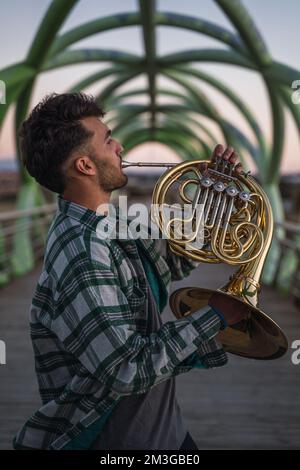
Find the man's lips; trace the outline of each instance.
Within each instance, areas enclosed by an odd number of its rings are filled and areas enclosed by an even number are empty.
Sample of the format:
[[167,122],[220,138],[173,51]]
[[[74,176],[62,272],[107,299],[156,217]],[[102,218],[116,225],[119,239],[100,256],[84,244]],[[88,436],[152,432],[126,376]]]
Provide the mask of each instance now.
[[122,157],[120,155],[116,154],[120,161],[120,168],[122,168]]

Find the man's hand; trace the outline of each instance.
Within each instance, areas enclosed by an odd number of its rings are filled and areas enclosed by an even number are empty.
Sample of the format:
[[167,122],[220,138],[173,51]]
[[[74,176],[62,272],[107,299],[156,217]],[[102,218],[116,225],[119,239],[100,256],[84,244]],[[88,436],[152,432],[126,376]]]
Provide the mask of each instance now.
[[[230,146],[228,147],[224,150],[224,147],[220,144],[218,144],[215,148],[211,157],[211,161],[214,162],[217,160],[223,160],[228,162],[231,164],[235,165],[234,168],[234,172],[240,174],[243,170],[242,164],[238,161],[239,158],[237,153],[234,148]],[[201,167],[201,172],[205,172],[207,168],[207,164],[202,164]]]
[[208,303],[211,307],[214,307],[222,313],[228,325],[229,326],[239,322],[247,317],[250,313],[250,308],[245,304],[240,303],[235,301],[235,299],[225,295],[217,293],[214,293],[211,297]]

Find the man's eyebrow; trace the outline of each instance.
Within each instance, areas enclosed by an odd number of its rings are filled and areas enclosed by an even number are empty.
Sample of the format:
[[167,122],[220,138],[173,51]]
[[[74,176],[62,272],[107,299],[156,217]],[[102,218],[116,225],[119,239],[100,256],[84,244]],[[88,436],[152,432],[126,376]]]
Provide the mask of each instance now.
[[110,135],[111,135],[112,131],[110,129],[106,131],[105,138],[105,142],[107,140]]

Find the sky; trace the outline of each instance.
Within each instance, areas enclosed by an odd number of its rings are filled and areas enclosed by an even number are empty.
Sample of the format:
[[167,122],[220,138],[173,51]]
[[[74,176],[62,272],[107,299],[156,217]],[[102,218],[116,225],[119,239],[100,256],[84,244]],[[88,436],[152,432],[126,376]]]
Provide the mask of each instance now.
[[[300,0],[244,0],[243,2],[254,20],[274,59],[298,69],[300,78],[299,30]],[[0,81],[2,68],[24,59],[40,22],[50,3],[50,0],[1,0],[0,5],[1,20],[0,41]],[[199,64],[193,63],[194,67],[208,72],[222,80],[242,98],[252,111],[270,143],[272,125],[271,127],[269,104],[263,82],[258,74],[234,66],[203,63]],[[60,93],[65,91],[75,83],[93,72],[106,68],[108,64],[103,62],[99,64],[78,65],[67,67],[44,74],[38,78],[31,105],[32,107],[46,94],[53,91]],[[80,0],[61,28],[61,33],[87,21],[120,12],[135,11],[138,7],[137,0]],[[169,27],[158,27],[156,33],[158,54],[162,55],[189,49],[212,48],[224,48],[222,44],[217,41],[196,33]],[[144,53],[141,27],[129,27],[95,35],[76,44],[73,48],[86,47],[121,50],[141,55]],[[232,25],[213,0],[157,0],[158,10],[180,13],[206,19],[234,31]],[[286,135],[283,159],[281,169],[283,173],[300,171],[300,147],[299,136],[290,115],[286,113]],[[224,117],[246,133],[249,138],[253,138],[251,132],[238,111],[227,99],[202,82],[196,81],[197,86],[206,93]],[[135,149],[129,157],[140,159],[170,160],[175,153],[161,145],[146,144]],[[13,109],[11,109],[4,124],[0,139],[0,158],[13,158],[15,154],[13,131]],[[120,88],[119,92],[147,85],[146,77],[141,77]],[[198,118],[214,132],[218,140],[223,144],[223,138],[215,125],[202,117]],[[158,84],[176,90],[182,90],[173,82],[160,78]],[[97,94],[110,80],[104,80],[102,84],[90,87],[86,91]],[[253,169],[251,162],[247,160],[249,168]],[[160,98],[159,102],[164,103],[166,98]],[[142,97],[139,102],[146,102]]]

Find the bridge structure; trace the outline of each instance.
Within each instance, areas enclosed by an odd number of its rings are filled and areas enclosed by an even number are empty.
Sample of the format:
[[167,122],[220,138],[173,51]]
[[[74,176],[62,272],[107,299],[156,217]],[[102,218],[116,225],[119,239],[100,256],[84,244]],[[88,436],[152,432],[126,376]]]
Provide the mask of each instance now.
[[[299,448],[300,410],[297,394],[299,387],[299,365],[292,363],[293,346],[300,338],[299,308],[300,234],[299,224],[286,220],[278,184],[285,137],[286,115],[290,115],[298,131],[300,127],[300,107],[292,104],[293,83],[299,79],[300,72],[273,58],[266,43],[246,8],[240,0],[213,0],[229,21],[231,30],[202,18],[158,10],[155,0],[138,0],[136,10],[97,18],[61,33],[62,25],[80,0],[52,0],[24,60],[0,71],[0,82],[5,85],[6,99],[0,102],[0,131],[10,109],[14,106],[16,144],[19,126],[30,110],[32,96],[39,76],[77,64],[106,63],[107,67],[85,77],[66,89],[66,92],[88,91],[89,87],[99,84],[101,90],[96,98],[108,112],[106,121],[125,149],[124,157],[137,146],[147,142],[159,142],[171,148],[182,160],[210,158],[212,148],[217,142],[217,137],[204,122],[208,120],[216,125],[224,143],[235,146],[246,168],[248,156],[252,160],[263,188],[270,199],[276,222],[275,236],[264,270],[261,303],[265,310],[283,329],[289,340],[289,350],[282,358],[272,361],[254,361],[231,356],[227,366],[218,370],[207,371],[195,370],[177,377],[178,395],[183,414],[199,448],[293,448]],[[46,235],[55,205],[20,164],[21,188],[18,195],[15,210],[0,214],[0,339],[5,348],[5,364],[0,364],[0,449],[10,448],[12,438],[22,424],[39,405],[39,400],[28,328],[28,312],[33,291],[40,271]],[[203,63],[214,63],[241,69],[258,75],[264,84],[269,105],[272,125],[272,139],[268,142],[255,114],[234,89],[199,67]],[[141,28],[145,54],[137,55],[129,51],[77,47],[77,43],[105,32],[137,26]],[[157,28],[171,27],[211,38],[219,44],[219,48],[187,50],[161,56],[157,52]],[[202,264],[182,285],[220,287],[231,273],[226,265],[212,266]],[[238,111],[250,134],[238,127],[213,103],[206,86],[228,100]],[[139,76],[147,76],[147,86],[122,92],[123,85],[129,84]],[[159,85],[160,76],[177,85],[177,92]],[[165,322],[174,318],[168,308],[164,314]],[[140,97],[148,98],[148,104],[140,104]]]
[[[18,128],[30,110],[31,101],[38,77],[45,74],[78,64],[108,64],[96,72],[81,78],[78,82],[66,88],[67,92],[85,91],[97,84],[101,89],[96,98],[107,112],[107,122],[125,149],[124,156],[137,146],[147,142],[159,142],[171,148],[182,159],[205,159],[210,157],[212,147],[217,143],[216,133],[204,124],[205,120],[215,124],[224,142],[235,147],[243,162],[248,155],[254,164],[264,189],[270,200],[276,221],[281,222],[285,219],[278,183],[285,138],[286,115],[290,115],[297,129],[300,130],[300,106],[295,106],[293,98],[294,85],[299,78],[299,71],[273,58],[267,45],[249,12],[240,0],[212,0],[230,23],[230,29],[201,17],[195,17],[159,9],[155,0],[137,0],[135,10],[96,18],[61,33],[62,26],[80,0],[52,0],[42,20],[24,60],[0,70],[0,81],[5,84],[6,100],[0,107],[0,130],[11,107],[15,104],[14,112],[16,143],[18,148]],[[264,85],[269,106],[272,126],[272,137],[269,143],[254,113],[239,95],[238,90],[227,85],[219,78],[201,69],[201,65],[209,63],[232,67],[233,73],[239,68],[260,77]],[[100,38],[103,33],[133,27],[141,27],[144,52],[141,56],[128,51],[94,48],[83,48],[77,43],[88,38]],[[179,37],[181,31],[192,31],[200,40],[202,36],[213,40],[219,47],[185,50],[165,55],[158,54],[157,39],[157,30],[165,27],[177,28]],[[9,261],[12,275],[28,272],[34,266],[34,249],[26,231],[20,232],[13,240],[13,257]],[[45,194],[21,165],[20,169],[22,184],[18,197],[16,209],[28,209],[45,204]],[[221,97],[228,99],[240,114],[241,126],[236,126],[214,103],[206,86]],[[279,246],[275,238],[264,271],[264,282],[273,282],[280,258]],[[290,249],[281,266],[279,281],[286,285],[295,271],[295,253]],[[148,86],[125,91],[121,89],[140,76],[146,77]],[[176,85],[178,92],[159,85],[160,76]],[[285,238],[284,228],[277,226],[277,238]],[[147,98],[147,104],[140,104],[140,97]],[[245,124],[249,132],[243,131]],[[0,225],[0,243],[2,238]]]

